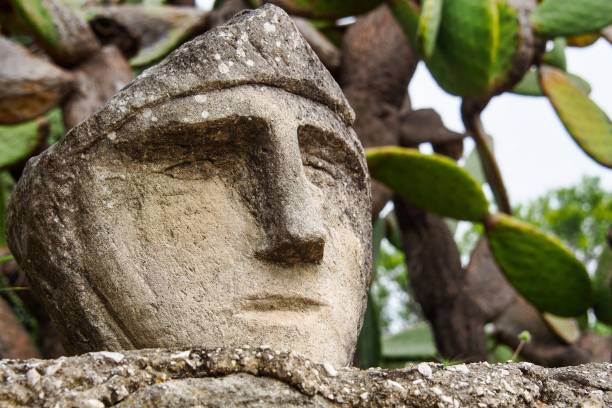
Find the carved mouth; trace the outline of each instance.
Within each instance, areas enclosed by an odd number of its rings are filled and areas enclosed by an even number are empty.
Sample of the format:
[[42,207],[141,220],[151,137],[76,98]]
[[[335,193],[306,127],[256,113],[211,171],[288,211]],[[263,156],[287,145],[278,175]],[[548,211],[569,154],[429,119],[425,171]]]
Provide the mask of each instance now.
[[271,295],[264,295],[260,296],[253,296],[245,298],[242,302],[241,307],[242,311],[263,312],[283,311],[300,312],[313,311],[322,307],[327,306],[327,304],[318,300],[301,296]]

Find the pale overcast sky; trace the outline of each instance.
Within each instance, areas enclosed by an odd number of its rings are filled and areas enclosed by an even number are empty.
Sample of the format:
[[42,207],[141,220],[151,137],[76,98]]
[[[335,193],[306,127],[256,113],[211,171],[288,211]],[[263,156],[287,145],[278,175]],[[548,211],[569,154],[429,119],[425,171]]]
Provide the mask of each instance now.
[[[606,189],[612,190],[612,171],[596,163],[583,153],[567,133],[561,124],[547,99],[542,97],[529,97],[507,94],[495,98],[483,113],[483,121],[487,132],[494,137],[496,154],[512,201],[517,203],[536,197],[549,189],[569,185],[576,182],[584,175],[592,175],[600,177]],[[604,40],[600,40],[595,44],[586,48],[568,48],[567,54],[569,71],[581,76],[589,82],[593,88],[591,98],[610,116],[612,112],[612,46]],[[420,65],[409,87],[414,109],[432,107],[440,113],[447,126],[458,131],[463,131],[459,110],[460,99],[447,94],[436,85],[424,66]]]
[[[494,99],[482,115],[486,131],[493,136],[498,159],[512,202],[517,203],[532,199],[550,189],[575,184],[584,175],[599,176],[606,189],[612,190],[612,171],[596,163],[582,152],[564,129],[546,98],[540,97],[529,97],[507,94]],[[591,46],[584,48],[568,48],[567,55],[569,71],[582,77],[590,83],[593,89],[591,96],[608,115],[612,115],[612,46],[603,39]],[[420,64],[409,88],[414,109],[432,107],[440,113],[447,127],[459,131],[463,130],[459,112],[460,99],[447,94],[438,87],[424,66]],[[199,7],[210,8],[215,0],[197,0]],[[470,150],[471,142],[465,150]]]

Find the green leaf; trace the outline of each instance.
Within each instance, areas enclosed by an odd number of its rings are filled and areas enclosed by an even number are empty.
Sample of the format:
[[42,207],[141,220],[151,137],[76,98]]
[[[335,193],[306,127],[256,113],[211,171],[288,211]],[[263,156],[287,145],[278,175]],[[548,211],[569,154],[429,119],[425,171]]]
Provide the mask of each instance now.
[[100,45],[89,26],[81,16],[77,13],[65,2],[61,0],[10,0],[12,7],[25,23],[30,32],[34,35],[41,46],[53,59],[57,63],[64,66],[74,66],[99,51]]
[[44,0],[12,0],[11,3],[15,10],[43,42],[53,47],[59,47],[61,44],[61,34],[55,23],[53,15]]
[[426,322],[421,322],[397,334],[383,338],[382,345],[382,354],[385,359],[404,360],[433,360],[437,354],[437,351],[434,340],[432,330]]
[[[206,23],[206,13],[191,7],[181,7],[146,5],[127,5],[91,7],[87,9],[86,18],[94,27],[99,24],[103,27],[108,24],[109,19],[114,24],[132,33],[140,39],[138,52],[130,60],[131,65],[138,68],[148,66],[160,60],[192,36],[203,31]],[[135,26],[133,22],[139,22]]]
[[609,246],[605,245],[601,255],[599,259],[593,282],[594,300],[594,309],[597,319],[607,324],[612,325],[612,251]]
[[543,91],[549,99],[566,129],[585,153],[604,166],[612,168],[612,124],[606,114],[563,72],[552,67],[542,66],[540,70],[540,81]]
[[542,58],[543,63],[560,69],[566,72],[567,68],[567,62],[565,54],[566,43],[567,41],[563,38],[556,38],[553,43],[553,48],[545,53]]
[[39,122],[35,120],[15,125],[6,125],[0,126],[0,169],[5,168],[27,158],[37,146],[39,139]]
[[596,31],[604,28],[612,23],[612,1],[608,0],[544,0],[535,10],[531,15],[531,23],[534,29],[538,34],[548,37],[569,36]]
[[435,50],[431,58],[425,60],[427,66],[439,85],[449,93],[462,96],[481,96],[487,93],[494,73],[499,44],[499,11],[496,0],[454,0],[443,3],[442,18],[437,38]]
[[160,60],[172,51],[186,39],[188,30],[186,30],[184,26],[179,26],[179,27],[169,30],[167,34],[154,43],[140,50],[134,57],[129,60],[130,65],[133,67],[144,67],[152,64]]
[[160,32],[158,37],[149,43],[144,45],[134,57],[130,59],[130,65],[134,67],[142,67],[150,65],[160,60],[172,51],[191,36],[195,32],[199,31],[205,22],[204,14],[197,12],[189,8],[156,6],[149,6],[147,7],[141,7],[142,14],[148,18],[159,20],[159,25],[168,28]]
[[443,0],[424,0],[422,4],[422,8],[417,30],[417,38],[420,51],[424,57],[429,58],[431,57],[434,51],[442,14]]
[[498,214],[490,219],[486,224],[486,232],[492,253],[498,265],[516,290],[539,310],[563,317],[579,316],[587,310],[591,303],[591,286],[588,274],[583,264],[557,239],[543,233],[533,226],[506,215]]
[[472,221],[482,221],[488,213],[488,203],[479,183],[453,161],[447,157],[435,154],[431,155],[425,155],[414,149],[395,147],[369,148],[366,153],[370,174],[412,203],[422,208],[446,217]]
[[494,61],[489,87],[490,90],[504,84],[508,80],[508,75],[511,71],[513,67],[513,59],[519,44],[519,35],[518,12],[512,7],[506,3],[498,2],[497,5],[499,16],[499,40]]
[[[531,68],[525,75],[520,82],[515,85],[511,92],[516,94],[528,96],[545,96],[540,84],[538,72],[536,68]],[[566,74],[571,80],[577,88],[587,95],[591,93],[591,86],[586,80],[574,74],[566,73]]]
[[387,4],[390,8],[395,18],[414,49],[418,49],[416,39],[416,34],[420,16],[418,8],[412,0],[387,0]]

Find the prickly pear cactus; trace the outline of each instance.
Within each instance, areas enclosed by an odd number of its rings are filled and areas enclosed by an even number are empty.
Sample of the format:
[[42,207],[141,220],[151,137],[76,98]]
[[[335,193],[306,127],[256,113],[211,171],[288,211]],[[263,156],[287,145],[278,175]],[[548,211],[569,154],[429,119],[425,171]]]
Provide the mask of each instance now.
[[99,50],[100,45],[86,22],[66,4],[60,0],[11,0],[12,7],[26,23],[29,29],[36,37],[45,50],[53,59],[57,63],[64,66],[71,66],[81,62]]
[[540,70],[540,81],[543,91],[548,97],[562,122],[567,130],[581,148],[596,161],[607,167],[612,168],[612,124],[606,114],[562,71],[552,67],[543,66]]
[[612,250],[606,246],[603,251],[599,259],[598,265],[593,282],[594,300],[594,309],[597,319],[607,324],[612,325]]
[[435,49],[436,42],[442,16],[442,7],[445,0],[424,0],[422,3],[422,9],[417,30],[417,38],[419,50],[424,57],[431,58]]
[[608,0],[544,0],[536,9],[531,16],[531,22],[536,32],[541,35],[547,37],[568,36],[575,35],[597,31],[612,24],[612,1]]
[[42,126],[47,126],[46,122],[43,120],[34,120],[14,125],[8,125],[0,126],[0,169],[7,167],[27,158],[28,158],[38,143],[41,134],[38,129]]
[[497,263],[515,289],[525,298],[541,311],[564,317],[578,316],[584,313],[591,304],[591,283],[585,267],[558,239],[544,234],[531,225],[502,214],[493,216],[485,225],[487,235],[492,253]]
[[[514,87],[511,92],[514,93],[527,96],[545,96],[545,95],[540,84],[538,69],[532,67],[519,82]],[[577,88],[585,94],[589,95],[592,89],[589,83],[584,79],[574,74],[569,73],[565,73],[575,86]]]
[[369,148],[366,153],[369,168],[371,176],[385,184],[412,203],[420,207],[440,215],[457,219],[481,222],[488,213],[488,204],[480,185],[469,173],[460,167],[453,161],[445,156],[421,154],[418,150],[398,147]]
[[420,13],[408,0],[391,0],[390,4],[398,21],[408,36],[420,51],[432,75],[442,88],[451,94],[467,97],[483,97],[494,93],[499,86],[505,82],[512,67],[512,60],[518,49],[519,41],[519,24],[517,11],[504,1],[492,0],[471,0],[429,1],[423,2]]

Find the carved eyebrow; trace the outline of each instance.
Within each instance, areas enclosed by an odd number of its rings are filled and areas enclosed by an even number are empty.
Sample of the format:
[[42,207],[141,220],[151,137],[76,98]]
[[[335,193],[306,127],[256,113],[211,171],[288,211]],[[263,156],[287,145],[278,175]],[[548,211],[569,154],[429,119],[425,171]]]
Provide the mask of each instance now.
[[307,143],[307,141],[303,139],[302,134],[312,131],[325,135],[325,138],[332,139],[337,145],[334,147],[339,147],[346,151],[350,152],[358,158],[362,152],[351,142],[349,135],[344,134],[343,130],[339,129],[335,129],[325,126],[321,126],[320,122],[313,123],[309,121],[303,121],[297,128],[298,141],[300,145]]
[[316,126],[310,125],[303,125],[298,127],[297,133],[300,152],[303,157],[310,155],[317,157],[324,161],[345,167],[357,180],[361,180],[367,173],[361,159],[362,151],[351,143],[351,139],[343,137],[336,132]]
[[[295,103],[286,105],[282,114],[290,114],[290,120],[296,120],[296,130],[304,126],[311,126],[331,135],[340,142],[343,147],[361,157],[362,151],[354,134],[330,107],[321,103],[277,88],[247,85],[209,92],[205,95],[187,95],[170,100],[161,105],[140,111],[131,121],[124,123],[120,132],[131,134],[130,140],[138,144],[149,143],[157,137],[170,136],[170,133],[210,131],[211,128],[226,129],[231,126],[231,122],[247,119],[267,122],[275,113],[267,113],[278,109],[278,98],[260,95],[270,91],[283,93],[294,99]],[[226,92],[240,89],[244,91],[234,99]],[[160,142],[177,143],[170,137]],[[258,96],[259,103],[255,103],[251,93]],[[242,105],[233,109],[238,104]]]

